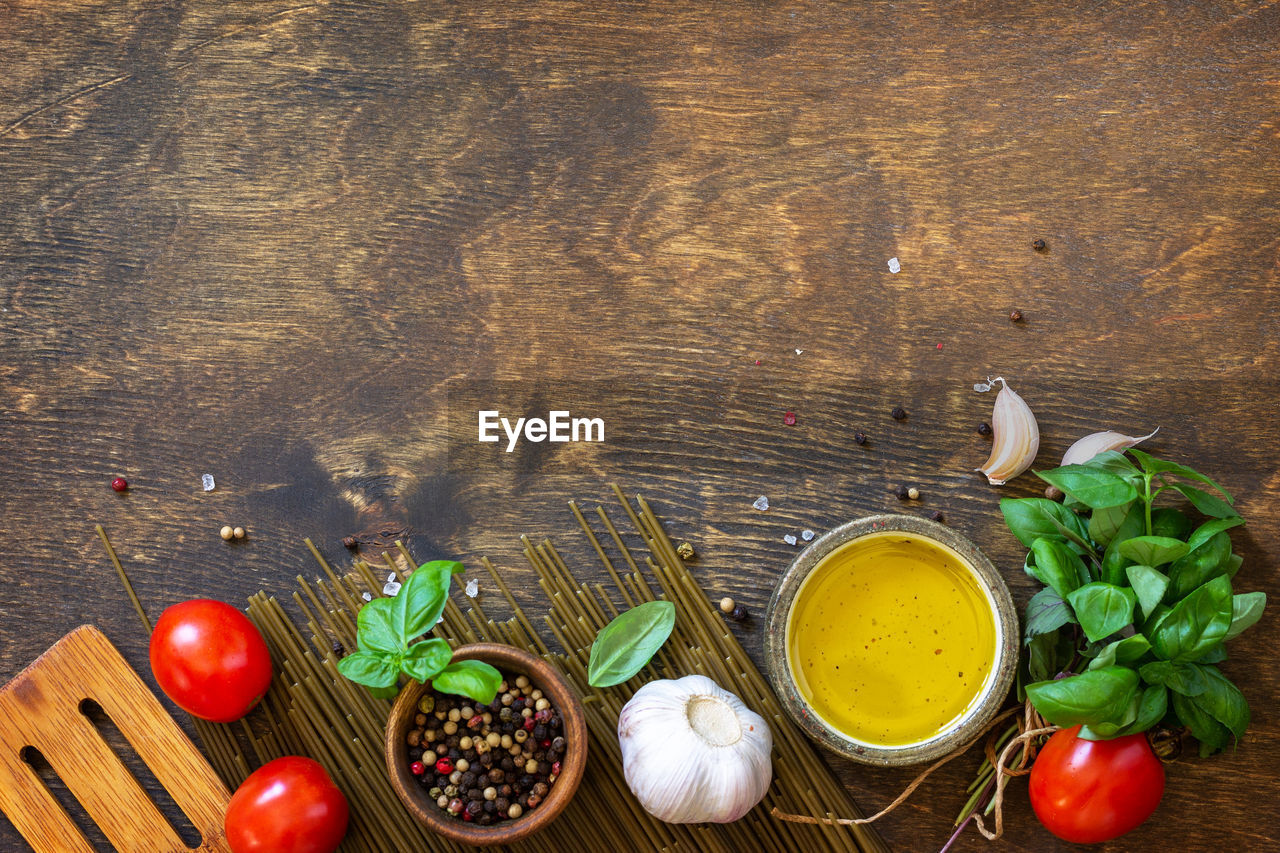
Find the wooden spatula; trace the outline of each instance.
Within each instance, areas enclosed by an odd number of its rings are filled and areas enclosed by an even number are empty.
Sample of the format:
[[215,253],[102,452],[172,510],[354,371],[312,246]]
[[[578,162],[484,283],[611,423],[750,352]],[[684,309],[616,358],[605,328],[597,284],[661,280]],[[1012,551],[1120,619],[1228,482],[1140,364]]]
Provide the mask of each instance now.
[[86,698],[98,703],[201,835],[200,851],[230,851],[223,830],[223,819],[230,794],[218,776],[139,677],[98,629],[87,624],[69,633],[0,690],[0,808],[38,853],[93,853],[93,847],[21,753],[25,746],[38,749],[119,853],[156,853],[189,849],[80,707]]

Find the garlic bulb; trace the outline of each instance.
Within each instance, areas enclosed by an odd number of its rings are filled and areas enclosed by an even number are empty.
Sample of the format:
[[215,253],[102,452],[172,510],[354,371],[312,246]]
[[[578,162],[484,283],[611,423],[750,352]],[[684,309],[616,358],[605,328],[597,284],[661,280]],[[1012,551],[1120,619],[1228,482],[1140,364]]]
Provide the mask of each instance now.
[[1062,459],[1061,465],[1078,464],[1086,462],[1105,451],[1126,449],[1154,436],[1158,432],[1158,428],[1143,437],[1132,437],[1113,431],[1096,432],[1079,439],[1067,450]]
[[984,383],[976,383],[973,390],[981,392],[989,391],[997,381],[1002,385],[994,405],[992,418],[993,444],[989,460],[978,470],[986,475],[990,484],[1001,485],[1024,471],[1031,465],[1039,448],[1039,431],[1035,417],[1021,397],[1010,389],[1002,376]]
[[645,810],[656,818],[670,823],[729,822],[739,819],[761,800],[770,785],[772,736],[767,723],[734,695],[701,674],[646,683],[621,710],[618,727],[625,779]]

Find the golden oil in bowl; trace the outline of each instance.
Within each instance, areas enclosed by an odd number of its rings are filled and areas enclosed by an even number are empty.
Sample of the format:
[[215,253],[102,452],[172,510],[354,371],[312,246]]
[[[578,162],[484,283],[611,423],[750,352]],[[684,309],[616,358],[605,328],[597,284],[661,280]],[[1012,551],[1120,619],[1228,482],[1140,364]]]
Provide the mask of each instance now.
[[842,754],[871,763],[902,764],[924,761],[948,752],[988,720],[1004,698],[1017,663],[1018,622],[1008,591],[994,568],[968,540],[948,528],[911,516],[879,516],[846,524],[818,540],[796,560],[780,582],[769,608],[766,649],[770,673],[788,712],[816,739]]

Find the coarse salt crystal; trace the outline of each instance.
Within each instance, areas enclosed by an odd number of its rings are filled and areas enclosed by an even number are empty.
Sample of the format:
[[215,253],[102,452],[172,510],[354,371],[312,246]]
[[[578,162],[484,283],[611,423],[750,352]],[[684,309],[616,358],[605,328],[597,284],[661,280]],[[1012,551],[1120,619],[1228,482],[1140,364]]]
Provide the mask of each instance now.
[[478,580],[474,579],[468,581],[465,587],[465,594],[471,598],[475,598],[478,596],[479,588]]
[[801,349],[795,349],[795,351],[796,355],[800,355],[805,351]]
[[397,582],[397,575],[393,572],[388,574],[386,581],[388,583]]
[[215,482],[214,477],[210,474],[202,474],[201,480],[204,491],[212,491],[215,487]]
[[401,584],[396,581],[388,581],[383,588],[383,594],[390,596],[394,596],[401,590]]
[[890,272],[894,274],[898,273],[902,267],[897,257],[893,257],[888,260],[888,267]]
[[797,539],[795,535],[791,534],[786,534],[783,538],[784,542],[789,545],[794,545],[797,543]]
[[752,504],[753,508],[759,511],[767,511],[769,508],[769,502],[767,496],[760,496]]
[[807,542],[813,540],[815,536],[814,531],[808,529],[802,530],[801,536],[802,540]]
[[364,592],[362,595],[363,600],[368,601],[372,601],[372,594],[368,592]]

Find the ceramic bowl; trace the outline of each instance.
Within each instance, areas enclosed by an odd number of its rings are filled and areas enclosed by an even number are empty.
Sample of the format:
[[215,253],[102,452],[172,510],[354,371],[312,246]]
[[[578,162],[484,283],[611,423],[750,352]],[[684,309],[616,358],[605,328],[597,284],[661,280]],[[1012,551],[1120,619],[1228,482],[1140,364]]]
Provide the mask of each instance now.
[[585,769],[588,749],[588,734],[582,705],[575,691],[555,668],[538,656],[511,646],[491,643],[478,643],[461,647],[454,651],[453,660],[482,660],[511,675],[526,675],[543,693],[563,718],[563,735],[569,744],[561,761],[562,769],[544,801],[534,810],[516,819],[483,827],[446,814],[428,795],[428,791],[411,772],[406,735],[411,728],[419,700],[428,688],[413,681],[401,691],[392,709],[386,729],[385,752],[388,772],[397,795],[415,818],[440,835],[456,842],[472,846],[509,844],[532,835],[555,819],[573,797]]
[[[995,567],[972,542],[951,528],[915,516],[901,515],[877,515],[842,524],[814,541],[792,562],[775,587],[766,615],[765,653],[768,673],[787,714],[820,744],[839,754],[862,763],[886,766],[908,765],[932,761],[968,743],[990,721],[1005,700],[1016,671],[1020,642],[1018,615],[1008,589]],[[807,578],[833,552],[860,538],[886,532],[903,532],[926,540],[959,558],[959,564],[969,570],[990,607],[996,634],[991,669],[979,693],[969,702],[963,713],[943,730],[925,740],[890,747],[862,741],[844,733],[822,718],[802,695],[792,670],[788,648],[792,609]]]

